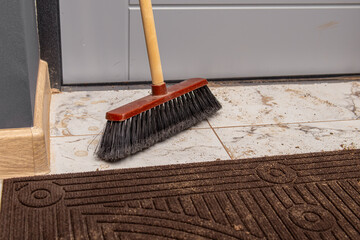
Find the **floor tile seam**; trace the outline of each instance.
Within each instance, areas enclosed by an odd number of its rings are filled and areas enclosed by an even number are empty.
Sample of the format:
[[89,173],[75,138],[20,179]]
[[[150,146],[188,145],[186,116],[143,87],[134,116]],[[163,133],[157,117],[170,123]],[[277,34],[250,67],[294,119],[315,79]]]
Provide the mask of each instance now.
[[216,132],[214,128],[212,126],[208,120],[207,121],[211,129],[221,144],[223,148],[226,152],[232,161],[233,160],[235,159],[233,158],[232,155],[227,148]]
[[[326,123],[345,122],[360,121],[360,119],[345,119],[343,120],[333,120],[315,121],[307,122],[309,121],[299,122],[292,122],[278,123],[258,124],[252,124],[247,125],[247,124],[243,125],[223,126],[212,126],[208,120],[209,127],[195,128],[193,128],[187,129],[192,131],[195,130],[203,130],[210,129],[214,131],[216,129],[234,128],[249,127],[261,127],[278,126],[287,125],[308,124]],[[76,137],[80,137],[95,136],[101,134],[99,133],[95,134],[82,134],[76,135],[78,134],[66,135],[50,135],[50,138],[55,138]]]
[[290,125],[309,124],[326,123],[345,122],[360,121],[360,119],[347,119],[343,120],[331,120],[317,121],[313,121],[307,122],[309,121],[299,122],[293,122],[275,123],[257,124],[251,124],[245,125],[247,124],[241,125],[223,126],[213,126],[210,128],[215,129],[233,128],[250,127],[262,127],[277,126]]

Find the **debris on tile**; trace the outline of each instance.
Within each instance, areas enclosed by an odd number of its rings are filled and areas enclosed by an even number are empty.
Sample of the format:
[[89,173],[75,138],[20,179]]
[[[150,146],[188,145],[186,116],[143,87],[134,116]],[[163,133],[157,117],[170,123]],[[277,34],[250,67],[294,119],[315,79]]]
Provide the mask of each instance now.
[[302,153],[328,151],[356,149],[360,146],[354,143],[360,142],[360,136],[358,131],[353,129],[360,127],[360,120],[353,120],[351,121],[343,121],[329,122],[292,124],[288,124],[286,128],[281,127],[277,125],[271,125],[247,127],[219,128],[214,129],[227,150],[231,153],[232,158],[243,158],[248,156],[255,157],[260,157],[274,155],[281,155]]
[[94,101],[90,103],[93,104],[97,104],[101,103],[105,103],[109,102],[105,100],[100,100],[98,101]]
[[107,169],[111,166],[108,164],[101,164],[100,167],[101,170]]
[[341,144],[340,147],[344,150],[351,150],[358,149],[358,146],[355,146],[357,145],[353,142],[349,143],[351,144]]
[[74,154],[79,157],[84,157],[88,156],[88,152],[86,151],[76,151]]
[[58,94],[62,92],[58,89],[56,88],[55,88],[51,88],[51,94]]
[[91,126],[87,129],[90,131],[98,131],[99,129],[99,127],[95,126]]
[[155,145],[150,148],[115,163],[110,163],[104,162],[97,158],[94,153],[100,138],[98,135],[59,137],[51,137],[51,143],[53,158],[51,167],[53,173],[61,173],[85,171],[125,168],[165,165],[179,163],[187,163],[209,161],[213,161],[217,159],[228,160],[229,156],[216,136],[212,129],[194,129],[181,132],[176,136],[168,139]]

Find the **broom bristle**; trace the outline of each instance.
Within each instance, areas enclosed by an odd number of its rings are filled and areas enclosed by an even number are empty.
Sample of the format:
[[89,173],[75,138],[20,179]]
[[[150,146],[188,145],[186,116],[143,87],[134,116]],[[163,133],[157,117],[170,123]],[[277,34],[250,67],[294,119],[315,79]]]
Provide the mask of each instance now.
[[196,124],[212,115],[222,107],[206,85],[202,87],[178,97],[123,121],[108,121],[104,130],[102,138],[97,149],[97,156],[105,161],[114,162],[147,148],[176,134]]

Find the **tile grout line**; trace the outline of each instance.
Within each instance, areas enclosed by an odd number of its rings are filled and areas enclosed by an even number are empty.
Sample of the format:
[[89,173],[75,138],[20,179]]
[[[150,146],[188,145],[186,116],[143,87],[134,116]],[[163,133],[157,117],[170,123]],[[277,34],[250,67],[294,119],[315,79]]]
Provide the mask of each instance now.
[[218,135],[215,130],[212,126],[208,120],[206,120],[208,123],[210,127],[210,128],[216,136],[220,142],[222,146],[232,161],[233,160],[235,159],[233,158],[232,155],[227,148]]
[[211,128],[217,129],[226,128],[230,128],[249,127],[262,127],[273,126],[290,125],[303,124],[307,124],[326,123],[341,122],[360,121],[360,119],[347,119],[345,120],[331,120],[325,121],[327,120],[321,121],[303,122],[295,122],[281,123],[277,123],[259,124],[239,125],[214,127],[211,126]]
[[[326,123],[341,122],[343,122],[360,121],[360,119],[347,119],[343,120],[334,120],[322,121],[302,122],[296,122],[278,123],[258,124],[240,125],[226,126],[214,127],[209,123],[211,122],[207,121],[210,127],[191,128],[188,130],[200,130],[209,129],[209,128],[213,130],[216,129],[232,128],[251,127],[261,127],[276,126],[287,125],[306,124]],[[50,138],[55,138],[74,137],[81,137],[92,136],[102,134],[100,133],[96,133],[92,134],[88,134],[72,135],[65,135],[58,136],[54,135],[50,135]]]

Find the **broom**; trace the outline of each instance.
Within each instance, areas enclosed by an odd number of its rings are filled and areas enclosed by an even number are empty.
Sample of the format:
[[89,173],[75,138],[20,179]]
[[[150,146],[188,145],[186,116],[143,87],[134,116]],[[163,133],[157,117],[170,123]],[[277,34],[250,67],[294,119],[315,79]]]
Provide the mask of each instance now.
[[113,162],[140,151],[168,138],[188,128],[209,117],[222,107],[207,86],[208,83],[206,79],[199,78],[189,79],[174,85],[167,88],[164,82],[157,39],[153,14],[151,0],[139,0],[147,48],[152,80],[152,95],[147,96],[106,113],[107,122],[100,142],[96,151],[98,157],[106,161]]

